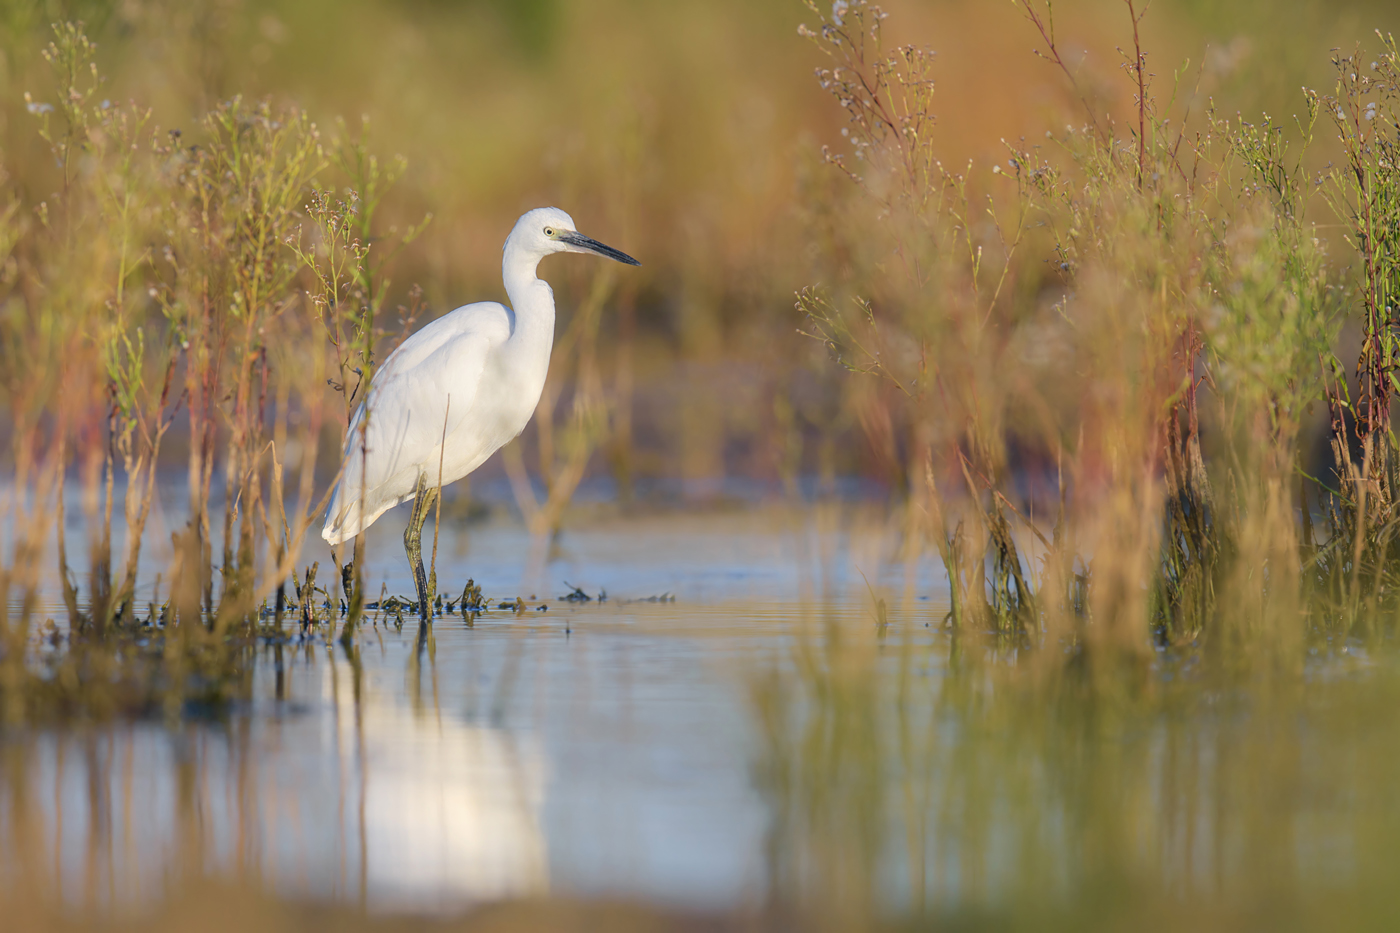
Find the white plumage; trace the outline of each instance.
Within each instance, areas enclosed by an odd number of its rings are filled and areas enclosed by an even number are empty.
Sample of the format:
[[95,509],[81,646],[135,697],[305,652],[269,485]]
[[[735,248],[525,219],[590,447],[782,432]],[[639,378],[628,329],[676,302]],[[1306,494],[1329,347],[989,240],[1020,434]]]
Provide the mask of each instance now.
[[502,269],[511,308],[492,301],[462,306],[414,333],[385,360],[346,432],[344,469],[328,510],[322,536],[334,546],[355,537],[391,507],[414,498],[421,477],[430,490],[463,478],[524,429],[536,407],[548,372],[555,317],[552,289],[535,275],[539,260],[553,252],[591,252],[636,266],[636,260],[577,233],[570,215],[556,208],[541,208],[524,213],[505,242]]

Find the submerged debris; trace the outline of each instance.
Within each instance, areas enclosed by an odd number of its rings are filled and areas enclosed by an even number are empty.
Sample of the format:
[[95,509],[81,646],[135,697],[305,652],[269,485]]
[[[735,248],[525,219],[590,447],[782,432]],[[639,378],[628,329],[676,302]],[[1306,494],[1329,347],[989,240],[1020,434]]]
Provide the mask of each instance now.
[[475,584],[474,577],[469,579],[458,602],[462,616],[466,618],[473,613],[480,613],[487,608],[483,595],[481,586]]
[[[570,588],[571,592],[566,595],[558,598],[560,601],[571,602],[589,602],[593,601],[593,597],[587,594],[582,588],[564,581],[565,585]],[[605,599],[605,593],[600,595]]]
[[676,596],[668,591],[657,595],[633,599],[625,599],[619,600],[619,604],[644,603],[674,603],[676,600]]
[[367,604],[366,608],[371,610],[400,611],[405,609],[416,610],[417,606],[417,600],[402,596],[389,596],[377,602]]
[[305,583],[298,586],[295,574],[292,579],[296,590],[301,612],[301,626],[303,631],[310,628],[316,623],[315,612],[316,579],[319,569],[319,560],[306,569]]

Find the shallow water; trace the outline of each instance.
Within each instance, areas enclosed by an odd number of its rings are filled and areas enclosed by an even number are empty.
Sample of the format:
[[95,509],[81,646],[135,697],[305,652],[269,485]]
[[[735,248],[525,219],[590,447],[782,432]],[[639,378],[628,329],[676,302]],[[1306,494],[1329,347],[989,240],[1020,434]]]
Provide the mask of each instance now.
[[[64,850],[44,854],[62,872],[64,891],[80,897],[154,889],[172,867],[166,860],[187,858],[179,833],[194,832],[200,859],[209,867],[258,871],[288,893],[367,900],[372,906],[449,909],[487,898],[551,891],[619,894],[704,905],[737,903],[754,881],[764,824],[763,808],[750,783],[743,692],[730,668],[775,645],[783,626],[773,613],[645,604],[623,607],[551,608],[547,614],[484,616],[469,629],[458,617],[439,620],[421,647],[414,626],[369,628],[363,638],[357,703],[356,671],[338,647],[314,642],[285,648],[260,654],[251,702],[222,721],[193,722],[170,731],[155,722],[43,736],[35,740],[30,789],[40,807],[40,835],[62,840]],[[93,816],[109,821],[111,865],[88,863]]]
[[[565,534],[532,568],[529,539],[508,521],[446,532],[439,550],[444,589],[469,572],[496,598],[526,596],[530,610],[438,619],[429,632],[382,617],[364,629],[355,655],[321,635],[258,649],[246,701],[220,712],[189,707],[182,718],[8,732],[0,744],[0,878],[73,905],[148,904],[192,874],[252,881],[294,898],[362,904],[373,910],[449,913],[497,899],[539,894],[624,898],[707,912],[794,903],[837,919],[973,910],[1143,920],[1202,903],[1249,908],[1287,928],[1306,924],[1316,904],[1340,898],[1353,919],[1395,918],[1389,890],[1400,856],[1400,667],[1391,653],[1321,648],[1301,671],[1266,677],[1219,673],[1197,657],[1150,656],[1139,668],[1042,671],[1007,647],[939,631],[945,589],[930,560],[902,557],[898,525],[860,508],[830,507],[799,516],[776,508],[718,515],[597,519]],[[372,543],[370,572],[406,592],[393,520]],[[566,580],[607,601],[563,602]]]
[[[837,510],[814,520],[778,510],[596,521],[565,534],[542,556],[510,521],[443,531],[438,561],[445,593],[469,573],[497,600],[524,595],[528,611],[440,617],[428,633],[380,614],[364,629],[355,658],[323,635],[258,650],[248,702],[211,718],[194,708],[184,723],[139,722],[11,735],[2,831],[22,837],[62,898],[82,903],[140,902],[193,862],[211,872],[259,876],[287,894],[363,902],[374,908],[449,911],[505,896],[552,892],[588,896],[616,895],[690,907],[734,907],[764,896],[766,809],[750,775],[756,738],[747,695],[748,679],[785,657],[812,593],[826,592],[828,608],[859,624],[872,618],[867,584],[911,590],[909,604],[933,618],[939,588],[927,562],[895,565],[890,559],[899,540],[886,524]],[[393,592],[410,592],[393,514],[371,536],[367,574]],[[596,598],[582,604],[561,599],[573,585]]]

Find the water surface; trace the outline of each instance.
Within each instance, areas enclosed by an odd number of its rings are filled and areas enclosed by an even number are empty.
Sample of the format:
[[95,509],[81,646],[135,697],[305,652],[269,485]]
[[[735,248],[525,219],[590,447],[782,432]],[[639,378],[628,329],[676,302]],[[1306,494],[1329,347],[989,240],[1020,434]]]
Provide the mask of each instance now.
[[[569,531],[541,556],[509,521],[447,531],[438,550],[445,590],[469,572],[497,599],[525,596],[529,609],[439,618],[429,630],[380,615],[348,653],[323,632],[262,645],[253,660],[246,699],[224,709],[187,708],[181,717],[11,730],[0,745],[0,875],[78,906],[152,902],[191,874],[256,881],[294,899],[361,904],[375,911],[451,913],[501,899],[539,895],[636,900],[671,908],[724,912],[793,903],[838,921],[932,913],[1103,921],[1173,928],[1203,905],[1278,928],[1395,919],[1391,887],[1400,855],[1400,666],[1385,645],[1320,644],[1297,670],[1224,672],[1202,653],[1152,653],[1117,667],[1030,653],[973,634],[942,631],[946,587],[930,559],[904,551],[900,526],[862,508],[834,507],[800,517],[780,509],[600,520]],[[392,592],[409,588],[392,521],[372,542],[370,573]],[[565,602],[571,584],[596,598]]]

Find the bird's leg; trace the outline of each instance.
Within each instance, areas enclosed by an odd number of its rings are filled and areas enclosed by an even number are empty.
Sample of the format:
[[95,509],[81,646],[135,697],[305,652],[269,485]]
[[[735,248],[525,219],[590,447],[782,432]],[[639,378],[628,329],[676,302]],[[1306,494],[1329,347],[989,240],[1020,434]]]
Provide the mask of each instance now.
[[436,496],[437,489],[428,490],[426,475],[420,475],[414,498],[414,506],[404,534],[404,542],[406,552],[417,590],[421,620],[427,622],[430,618],[428,583],[422,562],[421,549],[421,534],[432,503]]
[[[434,565],[431,575],[425,575],[420,546],[420,555],[417,566],[417,570],[425,598],[422,607],[422,615],[430,618],[432,614],[432,604],[436,596],[436,573]],[[423,494],[423,506],[419,524],[419,530],[418,537],[420,541],[422,528],[431,514],[440,494],[440,488],[432,487]]]

